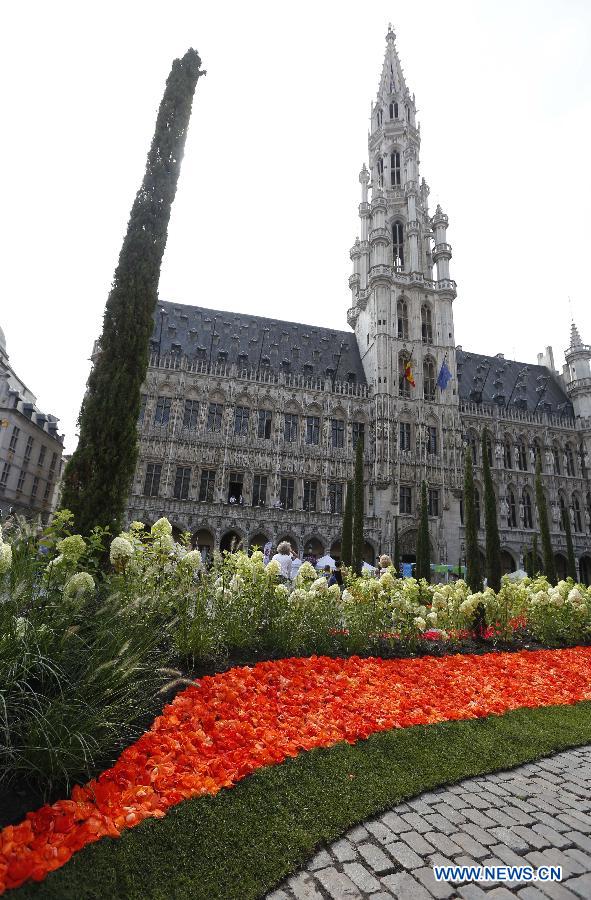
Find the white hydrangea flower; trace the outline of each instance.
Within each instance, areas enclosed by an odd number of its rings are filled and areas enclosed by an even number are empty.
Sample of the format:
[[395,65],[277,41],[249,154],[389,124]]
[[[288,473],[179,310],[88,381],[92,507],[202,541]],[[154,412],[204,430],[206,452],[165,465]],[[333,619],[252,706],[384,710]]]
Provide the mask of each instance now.
[[437,613],[433,611],[432,611],[428,613],[426,617],[427,621],[431,624],[435,624],[437,621]]
[[413,621],[415,626],[419,631],[424,632],[426,629],[426,621],[421,616],[416,616]]
[[133,521],[129,526],[129,532],[142,532],[145,528],[145,523],[138,521]]
[[72,575],[66,583],[64,589],[64,595],[67,597],[76,597],[84,594],[93,592],[95,588],[95,584],[94,580],[90,574],[86,572],[80,572]]
[[232,578],[230,582],[230,588],[234,591],[238,591],[242,589],[244,585],[244,580],[241,576],[236,574]]
[[327,580],[323,575],[314,581],[311,586],[311,590],[322,593],[326,592],[328,588],[328,584]]
[[151,528],[151,535],[155,537],[166,535],[172,535],[172,527],[169,521],[166,517],[162,517],[153,524]]
[[279,575],[281,571],[281,567],[279,562],[275,560],[271,560],[266,567],[266,571],[269,577],[274,577]]
[[114,538],[110,546],[110,560],[113,565],[118,565],[125,566],[134,554],[134,549],[132,543],[126,538],[121,535]]
[[353,600],[354,599],[352,594],[351,593],[348,589],[344,589],[342,596],[343,601],[344,601],[348,602]]
[[328,592],[332,597],[336,598],[340,598],[341,595],[340,586],[336,583],[328,587]]
[[200,550],[196,549],[188,552],[183,556],[179,563],[179,565],[186,569],[197,570],[202,567],[202,559]]
[[75,534],[66,537],[57,543],[56,548],[59,552],[62,555],[69,560],[76,560],[83,555],[86,549],[86,543],[80,534]]
[[12,549],[9,544],[1,542],[1,537],[0,540],[0,575],[5,574],[11,568],[12,562]]
[[389,571],[385,571],[380,577],[379,581],[382,587],[386,589],[394,588],[395,584],[394,579],[392,575]]
[[287,598],[289,595],[289,590],[286,585],[282,584],[278,584],[275,589],[275,595],[283,599]]
[[317,574],[315,569],[310,563],[306,561],[300,567],[296,579],[296,584],[301,584],[309,580],[315,579]]

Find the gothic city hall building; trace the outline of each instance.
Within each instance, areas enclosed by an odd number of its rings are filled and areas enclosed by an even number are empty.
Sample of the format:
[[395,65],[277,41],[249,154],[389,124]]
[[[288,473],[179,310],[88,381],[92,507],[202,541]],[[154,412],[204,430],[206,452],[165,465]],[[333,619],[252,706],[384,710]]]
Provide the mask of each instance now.
[[360,172],[359,234],[351,248],[350,305],[346,313],[349,331],[165,302],[157,309],[139,426],[140,454],[128,505],[128,517],[150,523],[165,514],[179,532],[190,532],[196,545],[206,552],[289,541],[300,555],[329,553],[338,559],[346,485],[353,475],[356,441],[363,439],[365,462],[365,556],[371,563],[379,553],[393,553],[396,522],[403,561],[414,561],[421,482],[427,481],[432,562],[454,564],[465,557],[462,494],[465,453],[473,454],[481,549],[485,549],[481,437],[484,430],[495,485],[504,570],[520,569],[539,527],[534,488],[536,459],[540,457],[558,574],[566,575],[565,517],[570,517],[578,574],[586,584],[591,581],[591,346],[585,345],[573,323],[563,372],[556,371],[550,346],[534,365],[473,353],[455,344],[453,313],[456,285],[450,276],[451,247],[447,239],[448,215],[439,207],[429,212],[429,188],[419,169],[420,138],[414,97],[407,87],[390,28],[377,96],[372,108],[368,162]]

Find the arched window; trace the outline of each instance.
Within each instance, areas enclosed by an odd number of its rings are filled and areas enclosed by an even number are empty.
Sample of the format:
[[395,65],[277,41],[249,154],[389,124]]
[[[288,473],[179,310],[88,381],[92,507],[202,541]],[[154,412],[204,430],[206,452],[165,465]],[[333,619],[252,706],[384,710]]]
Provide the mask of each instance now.
[[554,445],[552,448],[553,461],[554,467],[554,475],[561,475],[560,456],[558,445]]
[[509,489],[507,497],[508,503],[508,528],[517,528],[517,508],[514,493],[512,489]]
[[390,119],[398,118],[398,103],[395,101],[390,103],[389,108]]
[[566,474],[570,476],[575,476],[575,467],[574,456],[572,448],[568,444],[565,449],[566,463]]
[[576,532],[583,532],[583,526],[581,508],[579,500],[576,496],[573,499],[574,526]]
[[379,187],[383,187],[384,179],[383,180],[384,170],[384,161],[382,157],[377,158],[377,163],[378,179]]
[[421,323],[422,341],[425,343],[433,343],[432,315],[431,307],[425,303],[421,308]]
[[406,398],[410,397],[410,388],[411,386],[405,376],[406,366],[408,362],[409,358],[408,354],[402,351],[399,355],[399,395]]
[[392,228],[393,240],[393,261],[394,267],[398,270],[402,270],[404,267],[404,231],[402,222],[398,221],[394,221]]
[[518,464],[518,468],[522,471],[527,471],[528,468],[527,463],[527,455],[525,443],[523,439],[519,439],[517,444]]
[[513,468],[512,459],[512,446],[511,441],[509,437],[507,437],[504,442],[503,451],[504,464],[504,468],[510,470]]
[[406,116],[407,122],[410,122],[410,107],[406,106]]
[[523,522],[524,528],[529,529],[533,529],[533,518],[531,497],[526,488],[523,492],[523,506],[524,510],[523,517]]
[[380,107],[377,111],[377,124],[378,128],[382,126],[383,118],[383,111]]
[[403,298],[397,301],[397,335],[399,339],[407,340],[409,335],[408,320],[408,307],[406,302]]
[[391,186],[399,186],[401,183],[400,154],[399,150],[391,153],[390,160]]
[[481,526],[481,508],[479,491],[475,485],[474,490],[475,518],[476,522],[476,526],[479,530]]
[[423,363],[423,383],[424,399],[430,401],[435,401],[435,389],[436,385],[435,374],[435,365],[432,359],[426,358]]
[[566,530],[566,517],[568,514],[566,503],[563,495],[559,495],[560,517],[560,523],[562,531]]

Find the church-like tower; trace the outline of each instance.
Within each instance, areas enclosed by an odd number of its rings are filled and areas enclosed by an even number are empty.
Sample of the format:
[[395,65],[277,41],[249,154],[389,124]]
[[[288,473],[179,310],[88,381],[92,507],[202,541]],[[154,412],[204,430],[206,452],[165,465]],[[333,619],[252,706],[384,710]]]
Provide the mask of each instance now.
[[[457,290],[448,270],[452,250],[447,240],[448,219],[439,205],[431,218],[428,207],[429,188],[419,169],[420,131],[417,123],[415,99],[407,87],[396,48],[394,32],[390,26],[386,39],[386,51],[376,99],[371,108],[371,127],[369,135],[369,170],[364,163],[361,173],[360,234],[350,252],[354,270],[349,280],[353,301],[347,317],[356,334],[366,376],[375,397],[375,458],[373,478],[376,490],[375,511],[384,517],[415,513],[421,480],[426,477],[431,487],[433,504],[448,509],[453,499],[448,488],[458,489],[457,474],[444,474],[444,466],[457,471],[459,459],[459,420],[452,304]],[[452,377],[444,390],[436,383],[444,362]]]

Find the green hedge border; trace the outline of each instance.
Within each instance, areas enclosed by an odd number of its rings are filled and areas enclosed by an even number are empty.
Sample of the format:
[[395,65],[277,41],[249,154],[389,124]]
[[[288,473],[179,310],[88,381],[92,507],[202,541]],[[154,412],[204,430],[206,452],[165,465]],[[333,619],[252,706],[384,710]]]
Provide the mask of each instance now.
[[27,885],[5,896],[62,900],[223,900],[248,900],[262,896],[304,863],[317,846],[335,839],[352,826],[418,793],[471,776],[507,769],[566,748],[591,743],[591,702],[576,705],[517,710],[501,716],[400,729],[377,734],[352,746],[342,743],[327,750],[313,750],[276,766],[265,768],[215,797],[204,797],[177,805],[163,820],[148,820],[117,839],[105,839],[81,851],[68,864],[41,883]]

